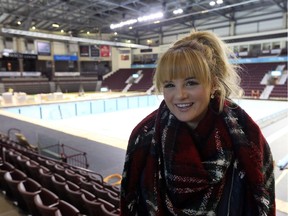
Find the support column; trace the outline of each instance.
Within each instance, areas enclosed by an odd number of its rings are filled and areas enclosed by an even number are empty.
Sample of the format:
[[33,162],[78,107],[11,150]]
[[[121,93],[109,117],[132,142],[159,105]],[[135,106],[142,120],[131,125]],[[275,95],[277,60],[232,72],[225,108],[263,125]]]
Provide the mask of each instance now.
[[159,41],[158,46],[163,44],[163,34],[161,33],[159,33]]
[[24,39],[22,38],[15,37],[14,39],[13,37],[13,42],[15,42],[16,48],[16,52],[18,53],[18,57],[19,71],[21,74],[21,78],[23,75],[24,68],[23,63],[23,58],[22,54],[24,51],[22,45],[21,47],[22,43],[24,46]]
[[235,23],[237,23],[233,20],[234,21],[230,21],[229,32],[229,36],[234,36],[235,34]]
[[288,25],[288,12],[283,12],[283,28],[286,29],[287,29]]

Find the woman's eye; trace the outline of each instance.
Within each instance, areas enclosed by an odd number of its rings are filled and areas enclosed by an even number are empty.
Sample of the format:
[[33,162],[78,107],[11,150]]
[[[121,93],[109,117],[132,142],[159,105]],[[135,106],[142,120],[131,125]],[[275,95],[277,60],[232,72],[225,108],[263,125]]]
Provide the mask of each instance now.
[[170,88],[175,86],[171,83],[165,83],[164,86],[164,88]]
[[187,86],[190,86],[199,85],[199,82],[195,80],[188,80],[186,83]]

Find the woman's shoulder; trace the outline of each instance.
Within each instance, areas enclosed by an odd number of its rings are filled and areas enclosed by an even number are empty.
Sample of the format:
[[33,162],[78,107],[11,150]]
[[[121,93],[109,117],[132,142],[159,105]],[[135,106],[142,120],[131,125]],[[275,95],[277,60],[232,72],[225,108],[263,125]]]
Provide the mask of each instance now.
[[128,155],[131,154],[136,151],[145,148],[150,145],[149,144],[152,138],[153,134],[153,129],[155,124],[155,120],[157,115],[157,110],[155,110],[138,123],[136,127],[132,130],[131,135],[130,135],[127,149],[127,153]]
[[248,131],[252,131],[256,132],[257,130],[259,133],[260,129],[260,128],[258,124],[247,112],[243,107],[234,101],[232,100],[228,100],[227,102],[226,100],[226,105],[231,112],[230,112],[235,119],[237,119],[238,123],[245,132]]
[[155,123],[155,121],[158,110],[154,110],[153,112],[148,115],[137,124],[132,131],[131,136],[140,135],[138,134],[146,133],[150,130],[151,130]]

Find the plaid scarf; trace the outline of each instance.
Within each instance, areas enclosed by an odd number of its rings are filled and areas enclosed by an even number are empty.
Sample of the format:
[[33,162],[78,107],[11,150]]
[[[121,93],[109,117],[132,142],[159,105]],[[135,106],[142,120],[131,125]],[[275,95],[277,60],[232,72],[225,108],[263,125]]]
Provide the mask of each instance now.
[[[254,199],[257,206],[258,215],[272,215],[275,210],[273,191],[274,180],[273,175],[272,158],[268,146],[259,129],[248,115],[240,108],[230,109],[235,105],[228,102],[220,115],[212,110],[217,110],[218,103],[214,101],[205,117],[199,124],[196,129],[192,130],[184,123],[177,120],[175,116],[171,114],[164,102],[159,106],[158,113],[154,112],[135,128],[130,138],[125,161],[121,191],[121,215],[153,215],[157,216],[176,215],[216,215],[218,205],[220,201],[227,178],[228,170],[235,157],[244,171],[250,185],[251,195]],[[247,124],[256,130],[258,136],[248,141],[249,133],[248,129],[245,133],[239,123],[242,118],[241,124]]]

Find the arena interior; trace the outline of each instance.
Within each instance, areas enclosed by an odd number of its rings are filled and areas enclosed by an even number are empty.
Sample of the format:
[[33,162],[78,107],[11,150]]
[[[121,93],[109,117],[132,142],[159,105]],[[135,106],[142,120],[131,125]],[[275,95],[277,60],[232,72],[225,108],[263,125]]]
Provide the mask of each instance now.
[[234,100],[245,109],[259,125],[270,146],[275,163],[275,179],[277,216],[288,216],[288,88],[287,77],[288,17],[286,0],[177,0],[132,0],[122,1],[110,0],[104,1],[94,0],[88,1],[72,0],[34,1],[0,0],[0,131],[0,216],[41,215],[87,215],[114,216],[119,215],[119,197],[121,177],[127,144],[131,131],[142,118],[157,108],[163,97],[155,93],[152,78],[158,59],[169,47],[172,43],[188,34],[193,30],[214,32],[224,40],[239,59],[230,63],[240,65],[241,86],[245,92],[244,98]]

